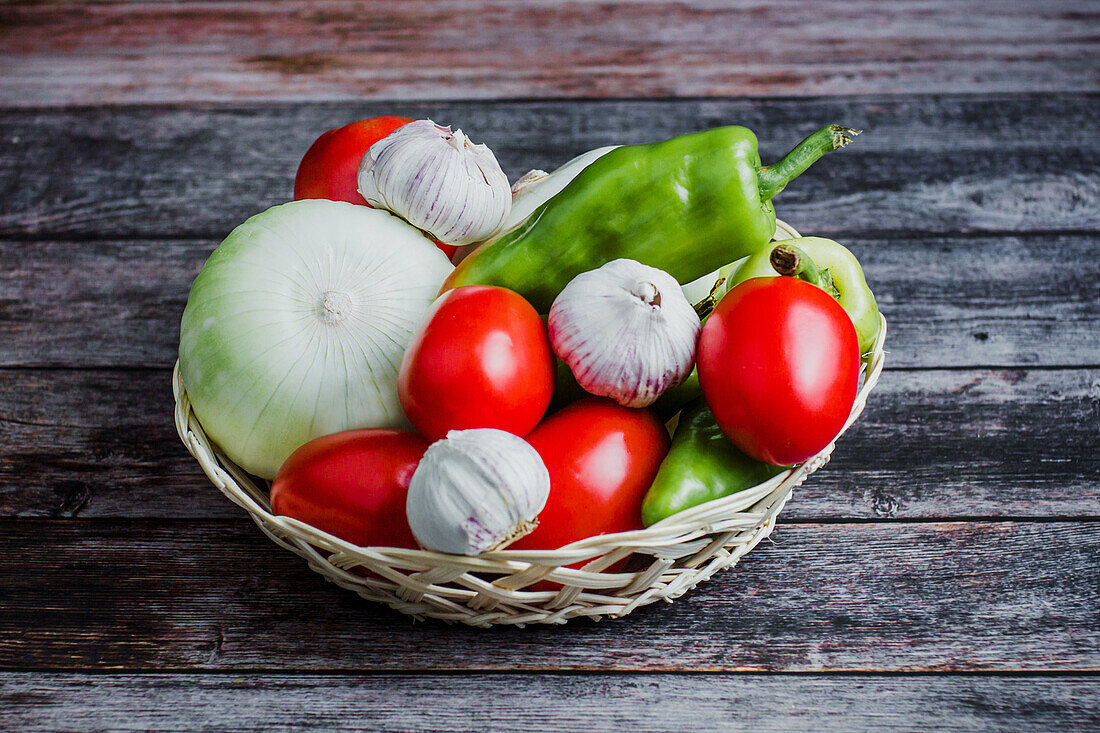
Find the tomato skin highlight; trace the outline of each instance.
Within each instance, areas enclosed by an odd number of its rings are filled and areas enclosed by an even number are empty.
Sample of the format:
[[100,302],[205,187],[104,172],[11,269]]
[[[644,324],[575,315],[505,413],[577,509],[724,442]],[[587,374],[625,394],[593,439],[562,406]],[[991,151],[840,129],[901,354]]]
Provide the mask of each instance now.
[[555,364],[545,326],[533,307],[514,291],[492,286],[466,286],[443,293],[431,306],[405,352],[398,378],[398,393],[404,412],[418,432],[433,441],[443,438],[452,429],[497,428],[523,437],[535,427],[548,408],[555,384]]
[[793,465],[816,455],[837,436],[852,410],[859,383],[859,345],[852,321],[836,300],[822,289],[793,277],[754,278],[736,286],[725,296],[705,323],[698,347],[698,372],[703,394],[724,434],[741,450],[755,459],[775,465]]
[[384,429],[366,429],[337,433],[315,439],[295,450],[277,473],[270,490],[272,513],[295,518],[349,542],[362,546],[378,546],[418,548],[406,518],[406,498],[410,480],[429,443],[420,436],[408,431]]
[[312,144],[303,157],[297,170],[294,187],[294,200],[309,199],[328,199],[362,205],[369,205],[358,191],[357,175],[360,162],[372,144],[385,137],[398,128],[414,120],[398,116],[385,116],[356,121],[344,126],[326,131]]
[[649,410],[623,407],[609,399],[592,397],[581,400],[549,417],[527,436],[527,440],[539,452],[551,476],[551,492],[546,506],[539,515],[537,528],[507,548],[532,550],[553,549],[593,535],[641,529],[641,504],[670,445],[670,438],[662,423]]

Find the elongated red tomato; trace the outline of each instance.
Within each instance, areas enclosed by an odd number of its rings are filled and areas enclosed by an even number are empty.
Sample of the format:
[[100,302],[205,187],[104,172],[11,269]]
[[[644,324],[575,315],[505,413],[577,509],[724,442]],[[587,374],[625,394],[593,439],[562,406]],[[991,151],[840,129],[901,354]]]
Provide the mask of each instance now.
[[308,149],[298,167],[294,188],[294,199],[328,199],[362,205],[368,204],[358,192],[357,174],[361,159],[373,143],[385,137],[394,130],[412,121],[409,117],[386,116],[362,120],[324,132]]
[[540,421],[549,404],[554,386],[554,361],[545,326],[533,307],[516,292],[495,286],[465,286],[446,292],[433,303],[406,350],[399,373],[398,394],[403,408],[412,425],[429,440],[442,439],[450,429],[497,428],[523,437]]
[[364,546],[418,547],[406,518],[406,498],[411,478],[429,443],[413,432],[381,429],[368,429],[343,432],[317,438],[294,451],[276,474],[270,493],[273,514],[293,517],[349,542]]
[[537,528],[507,549],[555,549],[577,540],[596,535],[642,528],[641,504],[670,445],[669,435],[660,421],[647,410],[627,408],[603,398],[587,398],[567,407],[548,418],[526,437],[539,453],[551,476],[551,490],[547,504],[539,515]]
[[721,301],[704,326],[698,346],[698,372],[703,394],[724,434],[743,452],[761,461],[777,465],[789,465],[804,461],[824,449],[838,434],[851,411],[857,391],[859,367],[859,346],[852,321],[836,300],[820,288],[793,277],[753,278],[733,288]]

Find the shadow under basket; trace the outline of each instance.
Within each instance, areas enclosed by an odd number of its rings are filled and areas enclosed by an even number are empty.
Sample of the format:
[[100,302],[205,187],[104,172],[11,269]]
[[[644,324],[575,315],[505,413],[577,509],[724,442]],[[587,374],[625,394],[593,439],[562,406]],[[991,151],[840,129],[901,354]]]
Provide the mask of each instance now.
[[[249,513],[258,526],[277,544],[306,559],[310,568],[338,585],[418,619],[430,617],[484,627],[500,624],[521,625],[535,623],[561,624],[575,617],[620,617],[657,600],[672,601],[718,571],[730,568],[772,532],[777,516],[797,486],[829,460],[835,441],[814,457],[753,488],[688,509],[641,530],[590,537],[553,551],[500,550],[470,557],[423,550],[355,546],[295,519],[271,514],[267,486],[258,483],[210,442],[192,409],[176,363],[173,377],[176,428],[183,442],[218,490]],[[841,436],[859,416],[883,368],[886,322],[883,317],[876,342],[863,364],[860,389]],[[777,222],[777,239],[796,238],[798,233],[783,222]]]

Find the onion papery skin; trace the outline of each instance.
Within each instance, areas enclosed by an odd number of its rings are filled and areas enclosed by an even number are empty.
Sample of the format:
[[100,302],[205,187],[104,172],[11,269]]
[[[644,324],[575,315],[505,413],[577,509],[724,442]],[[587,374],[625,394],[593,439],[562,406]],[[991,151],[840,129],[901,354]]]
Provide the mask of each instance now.
[[290,453],[313,438],[349,429],[409,427],[397,397],[396,382],[402,355],[414,331],[453,265],[423,233],[386,211],[326,200],[304,200],[276,206],[241,223],[213,252],[192,286],[181,324],[180,371],[194,411],[208,436],[238,465],[261,478],[272,478]]

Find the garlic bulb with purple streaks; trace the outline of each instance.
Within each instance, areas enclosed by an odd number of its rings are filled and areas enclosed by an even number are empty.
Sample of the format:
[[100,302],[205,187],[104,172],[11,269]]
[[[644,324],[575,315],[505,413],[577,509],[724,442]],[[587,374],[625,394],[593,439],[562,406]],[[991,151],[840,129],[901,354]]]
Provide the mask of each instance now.
[[537,524],[536,517],[546,504],[550,489],[549,473],[537,451],[522,438],[502,430],[486,428],[450,431],[445,438],[431,444],[411,478],[406,504],[407,517],[414,536],[423,548],[449,553],[471,555],[500,548],[530,532]]
[[461,245],[488,239],[501,227],[510,210],[512,197],[508,181],[491,150],[483,144],[473,144],[460,129],[453,131],[430,120],[417,120],[401,127],[372,145],[361,161],[357,177],[359,192],[371,205],[391,211],[438,240],[450,245]]
[[577,276],[560,293],[551,307],[548,324],[551,343],[555,352],[570,368],[581,387],[592,394],[609,397],[626,407],[643,407],[652,403],[667,389],[681,382],[690,374],[701,329],[700,319],[673,277],[665,272],[629,259],[619,259]]

